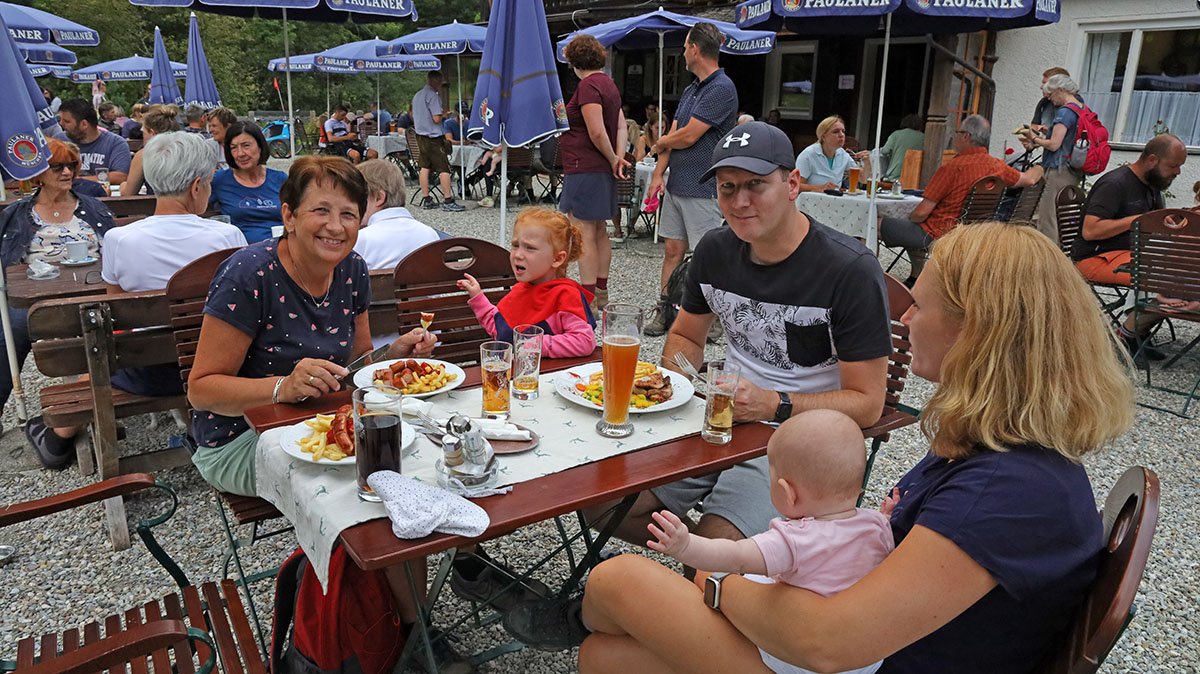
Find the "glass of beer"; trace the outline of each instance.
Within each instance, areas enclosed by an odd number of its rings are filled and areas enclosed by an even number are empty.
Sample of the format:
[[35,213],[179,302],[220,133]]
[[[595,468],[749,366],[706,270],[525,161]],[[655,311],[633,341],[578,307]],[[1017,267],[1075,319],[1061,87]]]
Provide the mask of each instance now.
[[734,398],[740,375],[740,366],[732,361],[722,360],[708,363],[707,378],[706,409],[701,435],[702,439],[713,444],[728,444],[732,439],[733,413]]
[[641,339],[644,312],[636,306],[628,304],[610,304],[604,308],[602,323],[602,349],[604,410],[602,419],[596,425],[597,432],[605,437],[618,438],[627,437],[634,431],[633,425],[629,420],[629,410]]
[[849,176],[848,180],[849,184],[848,192],[851,194],[857,194],[859,191],[859,183],[861,168],[857,163],[850,165],[848,170]]
[[482,379],[482,417],[492,419],[507,419],[510,412],[510,376],[513,360],[513,345],[507,342],[492,341],[483,343],[480,347],[480,359]]
[[368,386],[354,390],[352,397],[353,421],[353,434],[355,445],[358,496],[362,501],[379,502],[383,500],[368,486],[367,479],[372,473],[384,470],[401,471],[402,434],[401,427],[401,409],[402,392],[393,386]]
[[543,329],[534,325],[525,324],[516,326],[513,330],[513,343],[514,347],[512,379],[513,383],[513,397],[519,400],[530,400],[538,398],[540,365],[542,347]]

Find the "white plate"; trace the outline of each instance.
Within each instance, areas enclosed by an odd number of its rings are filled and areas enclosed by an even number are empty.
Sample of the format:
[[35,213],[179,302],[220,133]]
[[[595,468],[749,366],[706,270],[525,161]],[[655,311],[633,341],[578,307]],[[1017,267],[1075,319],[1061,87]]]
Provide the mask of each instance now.
[[[311,453],[304,452],[300,446],[299,441],[311,436],[313,429],[303,422],[286,427],[280,437],[279,443],[284,452],[290,456],[307,462],[323,465],[354,465],[356,461],[356,456],[349,456],[337,461],[325,459],[318,461],[313,461]],[[402,454],[414,444],[417,435],[414,429],[405,422],[401,421]]]
[[[578,366],[559,372],[555,380],[555,390],[559,395],[576,404],[595,410],[603,410],[603,406],[586,399],[573,387],[578,380],[570,375],[573,373],[580,376],[585,384],[592,373],[602,369],[602,363],[591,363]],[[690,380],[680,373],[663,369],[664,375],[668,377],[673,388],[672,398],[657,405],[645,408],[630,407],[630,414],[644,414],[664,411],[681,407],[694,397],[695,389]]]
[[890,193],[879,193],[876,197],[880,199],[893,200],[904,200],[908,198],[908,195],[894,195]]
[[75,266],[83,266],[91,264],[99,260],[99,258],[94,256],[90,256],[83,260],[72,260],[65,258],[60,261],[61,265],[70,267]]
[[[436,365],[440,364],[445,366],[445,370],[448,374],[457,375],[455,379],[439,389],[430,392],[415,394],[405,394],[405,396],[419,399],[428,397],[451,390],[462,385],[465,379],[465,371],[460,367],[454,364],[434,359],[412,358],[418,362],[424,362]],[[356,372],[353,378],[354,385],[359,388],[374,385],[372,377],[375,370],[389,367],[400,360],[410,360],[408,359],[392,359],[377,362],[367,366]]]

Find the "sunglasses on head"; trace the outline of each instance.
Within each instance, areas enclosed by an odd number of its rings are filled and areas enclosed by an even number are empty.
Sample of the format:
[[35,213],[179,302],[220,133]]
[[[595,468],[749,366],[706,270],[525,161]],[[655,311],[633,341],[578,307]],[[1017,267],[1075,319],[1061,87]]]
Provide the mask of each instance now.
[[51,163],[48,165],[51,172],[56,173],[60,173],[65,167],[73,172],[79,167],[79,161],[72,161],[74,162]]

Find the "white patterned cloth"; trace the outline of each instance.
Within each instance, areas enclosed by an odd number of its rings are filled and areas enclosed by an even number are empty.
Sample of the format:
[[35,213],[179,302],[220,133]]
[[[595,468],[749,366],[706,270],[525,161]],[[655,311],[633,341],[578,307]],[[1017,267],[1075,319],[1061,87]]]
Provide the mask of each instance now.
[[462,497],[437,487],[426,485],[392,471],[379,471],[370,475],[367,481],[372,490],[383,499],[384,505],[393,524],[392,531],[399,539],[415,539],[424,537],[435,531],[446,534],[472,537],[481,535],[490,524],[490,518],[482,508]]
[[[801,192],[796,200],[796,206],[801,211],[825,225],[835,230],[854,237],[866,239],[869,214],[870,199],[864,191],[857,195],[832,196],[821,192]],[[903,199],[893,199],[881,196],[876,199],[876,211],[878,217],[907,218],[921,201],[920,197],[906,195]]]
[[407,153],[408,150],[405,136],[400,133],[391,133],[384,135],[369,135],[365,137],[365,143],[367,148],[376,150],[381,159],[392,153]]

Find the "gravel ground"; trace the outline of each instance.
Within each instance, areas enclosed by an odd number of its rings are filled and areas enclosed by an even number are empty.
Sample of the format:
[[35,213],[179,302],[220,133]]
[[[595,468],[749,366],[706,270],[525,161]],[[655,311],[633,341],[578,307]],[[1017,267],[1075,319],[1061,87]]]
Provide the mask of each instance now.
[[[1087,463],[1096,494],[1104,495],[1127,466],[1144,465],[1158,472],[1162,485],[1161,511],[1149,565],[1138,596],[1138,615],[1104,666],[1102,672],[1200,672],[1196,633],[1199,525],[1194,515],[1200,508],[1200,492],[1197,488],[1199,422],[1139,407],[1134,427],[1111,448],[1092,456]],[[95,505],[0,530],[0,543],[18,546],[17,556],[0,571],[0,658],[13,658],[17,638],[61,630],[112,614],[171,591],[175,586],[138,541],[129,551],[113,552],[104,531],[102,507]],[[167,471],[158,477],[179,489],[181,505],[174,518],[158,530],[159,540],[195,583],[220,577],[225,538],[212,494],[192,468]],[[2,417],[5,432],[0,441],[0,504],[51,496],[92,482],[73,469],[55,473],[40,469],[17,426],[14,405],[9,404]],[[663,248],[644,237],[614,247],[611,301],[633,302],[648,308],[654,303]],[[925,443],[915,427],[896,432],[877,460],[867,504],[878,504],[884,490],[923,455]],[[416,210],[417,218],[453,234],[495,240],[499,210],[472,207],[462,214]],[[552,523],[541,523],[489,544],[490,553],[519,567],[558,540]],[[500,657],[481,667],[481,671],[525,673],[574,672],[574,653],[544,653],[527,649]],[[132,454],[161,445],[175,428],[167,415],[159,415],[154,429],[146,416],[127,420],[128,437],[122,449]],[[289,533],[254,546],[245,554],[252,569],[278,565],[297,544]],[[495,625],[467,633],[458,644],[462,652],[475,652],[505,641],[503,630]],[[162,498],[151,495],[128,499],[129,518],[132,522],[160,511]],[[37,372],[31,357],[23,370],[31,407],[36,407],[37,392],[49,380]],[[263,581],[254,588],[259,614],[269,630],[272,584]],[[914,379],[904,394],[905,403],[921,407],[932,391],[926,382]],[[443,625],[465,608],[447,589],[437,619]],[[565,562],[546,566],[538,574],[552,585],[567,573]],[[1176,401],[1139,387],[1139,399],[1174,406]],[[659,354],[662,338],[649,338],[644,353]],[[1178,381],[1195,375],[1195,364],[1180,366],[1185,373]],[[1195,336],[1195,328],[1183,327],[1180,337],[1186,341]],[[724,348],[709,346],[707,357],[718,357]]]

